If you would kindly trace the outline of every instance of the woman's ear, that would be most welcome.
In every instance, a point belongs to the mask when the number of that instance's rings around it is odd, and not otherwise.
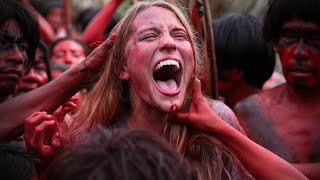
[[[122,80],[129,80],[130,78],[129,74],[127,70],[127,67],[125,66],[121,69],[121,73],[119,78]]]

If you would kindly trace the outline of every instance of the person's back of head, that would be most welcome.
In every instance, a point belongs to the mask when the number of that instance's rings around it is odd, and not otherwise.
[[[73,146],[61,154],[50,166],[44,177],[49,180],[54,179],[58,179],[62,180],[67,179],[99,179],[122,180],[130,179],[135,180],[175,180],[177,179],[192,180],[196,178],[195,174],[186,160],[172,147],[164,141],[160,139],[161,137],[155,136],[143,131],[123,129],[107,130],[98,125],[98,128],[94,128],[95,133],[90,133],[83,143]]]
[[[296,19],[302,20],[307,22],[311,22],[316,24],[320,24],[320,0],[308,0],[304,1],[298,0],[269,0],[269,7],[266,13],[264,20],[263,29],[263,33],[266,40],[272,41],[276,43],[279,39],[280,35],[280,31],[284,23],[291,20]]]
[[[242,74],[242,79],[249,84],[254,87],[261,89],[265,81],[270,78],[275,66],[275,55],[271,43],[265,41],[263,38],[261,25],[255,17],[248,15],[243,15],[231,14],[233,15],[226,16],[219,19],[214,22],[213,27],[215,39],[215,44],[219,79],[223,79],[222,74],[226,71],[234,69],[240,71]]]
[[[35,163],[31,155],[26,152],[23,148],[16,146],[4,144],[0,144],[0,179],[4,179],[25,180],[29,180],[33,178],[37,177],[37,175]]]

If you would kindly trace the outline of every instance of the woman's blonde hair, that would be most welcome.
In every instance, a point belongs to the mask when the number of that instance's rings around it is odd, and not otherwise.
[[[74,121],[69,130],[69,137],[73,137],[83,131],[86,130],[96,124],[101,124],[105,125],[113,122],[115,118],[118,119],[118,116],[126,113],[131,110],[130,104],[129,89],[128,83],[125,81],[121,81],[119,77],[121,76],[122,70],[125,66],[127,61],[125,55],[125,46],[131,34],[130,28],[133,21],[140,12],[150,7],[160,7],[165,8],[175,13],[175,14],[187,31],[193,50],[195,59],[198,59],[198,54],[197,45],[193,30],[183,13],[182,14],[178,7],[164,1],[158,1],[148,2],[142,1],[133,5],[127,12],[119,23],[117,31],[117,38],[106,59],[104,70],[99,80],[81,104],[78,111],[74,117]],[[191,87],[193,80],[188,85],[189,92],[191,92]]]
[[[135,4],[129,9],[120,22],[117,31],[117,38],[107,57],[103,73],[97,83],[84,100],[74,118],[74,122],[70,127],[67,140],[70,140],[78,134],[87,130],[94,125],[99,124],[108,126],[115,122],[126,118],[120,117],[127,115],[131,110],[131,106],[128,82],[120,80],[122,69],[126,65],[125,46],[130,36],[130,28],[133,21],[140,12],[150,7],[159,7],[167,9],[171,11],[175,14],[187,31],[191,45],[193,49],[195,66],[194,72],[195,74],[196,64],[199,60],[199,49],[196,42],[196,38],[191,25],[186,17],[178,7],[164,1],[158,1],[148,2],[142,1]],[[230,178],[228,165],[235,162],[242,168],[241,164],[237,161],[237,157],[217,139],[212,136],[195,131],[191,128],[181,124],[168,123],[164,131],[164,135],[177,149],[181,153],[190,161],[197,173],[199,180],[206,179],[224,179],[225,176]],[[187,89],[187,95],[181,111],[187,112],[189,109],[192,90],[194,78],[192,78]]]

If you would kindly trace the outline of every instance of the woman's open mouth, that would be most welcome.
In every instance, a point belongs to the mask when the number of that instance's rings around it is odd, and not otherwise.
[[[180,65],[178,61],[171,59],[166,60],[162,61],[155,65],[155,67],[153,71],[153,78],[155,82],[156,86],[160,92],[164,94],[173,96],[179,93],[180,89],[181,79],[182,72],[181,71]]]

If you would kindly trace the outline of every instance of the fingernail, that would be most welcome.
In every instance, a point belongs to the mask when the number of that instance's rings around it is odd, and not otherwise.
[[[170,107],[170,112],[176,112],[178,110],[178,106],[175,104]]]
[[[112,33],[109,38],[109,39],[113,41],[113,39],[114,41],[116,37],[115,33]]]
[[[57,131],[55,134],[55,139],[58,139],[56,140],[60,139],[60,135]]]
[[[47,115],[47,118],[52,118],[52,115]]]

